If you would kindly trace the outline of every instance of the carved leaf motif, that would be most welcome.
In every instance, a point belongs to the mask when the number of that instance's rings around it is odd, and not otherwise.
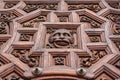
[[[92,56],[89,58],[84,58],[79,62],[81,62],[80,65],[84,67],[89,67],[93,64],[100,60],[100,59],[106,55],[106,52],[104,51],[92,51]]]
[[[29,50],[25,49],[23,50],[14,50],[12,53],[14,56],[18,58],[23,62],[30,66],[30,67],[34,67],[38,66],[38,61],[39,63],[38,59],[35,59],[38,57],[33,57],[29,54]]]
[[[54,56],[55,65],[65,65],[65,56]]]
[[[101,10],[101,6],[100,8],[99,4],[83,4],[77,5],[78,4],[73,5],[75,4],[71,5],[73,4],[69,5],[68,10],[72,10],[85,9],[86,8],[94,12],[97,12]]]

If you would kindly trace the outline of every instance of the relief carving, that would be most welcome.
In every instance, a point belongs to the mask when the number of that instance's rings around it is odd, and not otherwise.
[[[65,56],[54,56],[54,59],[55,65],[65,65]]]
[[[62,17],[59,17],[59,21],[62,22],[68,22],[68,17],[64,16],[60,16]]]
[[[47,44],[48,47],[53,48],[73,48],[74,46],[74,38],[72,34],[69,30],[65,29],[59,29],[55,31],[50,35],[49,40],[49,44]]]
[[[31,41],[33,36],[33,34],[21,34],[20,39],[20,41]]]
[[[86,16],[80,16],[80,22],[85,22],[90,23],[92,29],[93,28],[100,28],[101,24]]]
[[[8,24],[4,22],[0,22],[0,34],[7,34],[8,33],[7,30],[9,27],[8,28],[9,25]]]
[[[115,62],[115,66],[120,69],[120,60],[118,60],[116,64]]]
[[[100,42],[101,40],[100,36],[98,35],[96,35],[92,36],[94,35],[90,36],[90,41],[93,42]]]
[[[45,17],[47,16],[43,16],[41,15],[33,19],[23,23],[22,24],[23,27],[30,27],[30,28],[34,27],[35,23],[41,22],[45,22],[47,18]]]
[[[38,9],[43,9],[52,10],[56,10],[57,8],[57,4],[27,4],[25,8],[23,10],[29,13],[30,12],[31,12]]]
[[[120,25],[117,25],[113,26],[113,34],[116,35],[120,35]]]
[[[4,9],[5,8],[6,9],[11,8],[17,4],[18,3],[5,3]]]
[[[114,42],[119,51],[120,51],[120,42],[116,42],[118,41]]]
[[[92,51],[92,56],[88,58],[85,58],[81,59],[80,64],[82,67],[89,67],[93,64],[100,60],[100,59],[106,55],[106,52],[104,51]]]
[[[108,4],[112,7],[118,9],[120,9],[120,4],[119,6],[120,3],[111,3],[113,4]]]
[[[94,12],[97,12],[101,10],[102,8],[98,5],[100,4],[94,4],[90,3],[92,4],[84,4],[76,5],[78,4],[73,5],[69,5],[68,8],[68,10],[72,10],[85,9],[86,8]]]
[[[18,58],[23,62],[27,64],[27,65],[31,67],[35,67],[39,65],[39,63],[37,62],[39,62],[37,57],[33,56],[29,54],[29,50],[27,49],[21,50],[23,49],[19,50],[15,50],[12,52],[12,56],[13,55]]]

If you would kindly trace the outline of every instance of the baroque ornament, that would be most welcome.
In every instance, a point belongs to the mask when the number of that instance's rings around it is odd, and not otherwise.
[[[74,42],[74,38],[72,34],[69,30],[65,29],[59,29],[57,30],[50,35],[49,40],[49,44],[46,44],[51,48],[73,48],[74,44],[73,46]]]

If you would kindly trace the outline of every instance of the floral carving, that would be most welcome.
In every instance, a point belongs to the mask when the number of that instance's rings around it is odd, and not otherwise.
[[[100,28],[101,24],[100,26],[100,23],[97,22],[86,16],[80,16],[80,22],[85,22],[90,23],[92,29],[93,28]]]
[[[63,56],[53,56],[55,64],[56,65],[65,65],[65,58],[67,57]]]
[[[86,8],[94,12],[97,12],[101,10],[101,6],[100,8],[99,4],[83,4],[75,5],[77,4],[73,5],[71,5],[73,4],[69,5],[68,10],[72,10],[85,9]]]
[[[34,27],[35,23],[40,22],[45,22],[46,20],[46,16],[41,16],[41,15],[33,19],[26,22],[22,23],[23,27]]]
[[[5,3],[4,9],[5,8],[6,9],[11,8],[17,4],[18,3],[12,3],[8,2],[10,3],[6,2]]]
[[[106,52],[105,51],[101,51],[97,50],[99,51],[92,51],[92,56],[88,58],[85,58],[81,59],[80,63],[81,61],[80,65],[83,67],[89,67],[93,64],[100,60],[100,59],[106,55]]]
[[[9,24],[5,22],[0,22],[0,34],[7,34],[8,33],[7,30],[9,28]]]
[[[59,19],[60,22],[68,22],[68,17],[64,16],[60,16]]]
[[[27,4],[25,8],[24,7],[24,11],[28,12],[28,13],[38,9],[43,9],[52,10],[56,10],[57,8],[57,4]]]
[[[113,34],[116,35],[120,35],[120,25],[117,25],[113,26]]]
[[[108,4],[112,7],[118,9],[120,9],[120,4],[119,6],[120,3],[111,3],[113,4]]]
[[[90,41],[93,42],[100,42],[101,40],[100,36],[98,35],[94,35],[90,36]]]
[[[21,34],[20,39],[20,41],[31,41],[33,36],[33,34]]]
[[[65,29],[59,29],[55,31],[50,35],[49,40],[49,44],[46,45],[50,48],[73,48],[74,46],[74,38],[72,34],[69,30]]]
[[[35,67],[38,66],[38,62],[39,62],[37,57],[33,56],[29,54],[29,50],[27,49],[22,49],[20,50],[14,50],[12,53],[14,56],[18,58],[23,62],[27,64],[31,67]]]

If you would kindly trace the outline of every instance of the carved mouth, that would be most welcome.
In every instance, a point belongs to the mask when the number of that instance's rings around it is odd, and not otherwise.
[[[55,44],[61,46],[68,46],[69,44],[69,42],[64,40],[58,40],[60,41],[56,41]]]

